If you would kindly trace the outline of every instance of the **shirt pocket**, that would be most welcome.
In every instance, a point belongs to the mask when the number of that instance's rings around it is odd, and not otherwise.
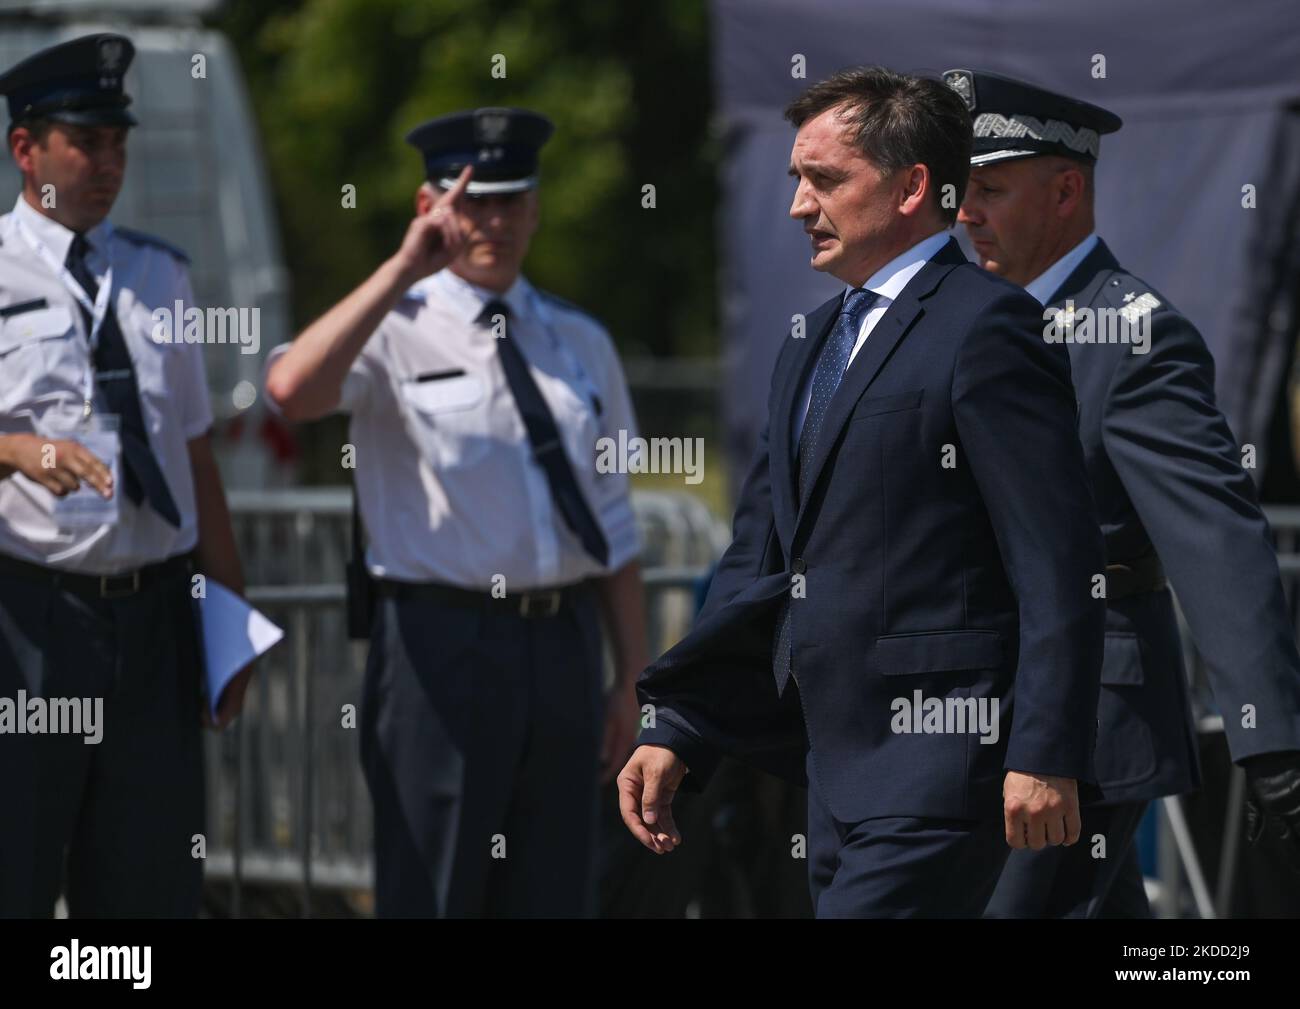
[[[491,435],[487,414],[487,385],[481,375],[462,373],[421,380],[412,379],[402,382],[402,397],[411,419],[416,440],[428,459],[439,468],[460,468],[477,464],[487,456],[491,446]]]
[[[22,409],[48,396],[76,391],[81,377],[74,351],[78,334],[71,311],[65,306],[54,305],[6,315],[0,321],[0,395],[7,411]]]

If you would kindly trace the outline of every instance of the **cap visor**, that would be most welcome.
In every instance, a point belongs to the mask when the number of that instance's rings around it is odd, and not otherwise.
[[[125,109],[100,108],[102,109],[87,109],[59,110],[48,114],[44,117],[52,121],[81,126],[138,126],[138,121],[134,115]]]
[[[466,188],[466,192],[471,195],[523,192],[537,187],[537,176],[531,176],[523,179],[495,181],[479,181],[471,178]],[[450,189],[455,183],[456,179],[451,177],[445,177],[438,180],[438,185],[444,189]]]
[[[972,155],[969,164],[973,167],[1022,158],[1041,156],[1047,152],[1020,150],[1001,150]]]

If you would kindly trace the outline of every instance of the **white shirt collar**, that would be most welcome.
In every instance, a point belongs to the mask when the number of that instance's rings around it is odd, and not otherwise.
[[[20,191],[15,204],[13,213],[50,251],[62,264],[66,260],[75,232],[32,207]],[[106,218],[84,234],[94,254],[106,255],[112,231],[112,224]]]
[[[469,324],[477,319],[486,303],[494,299],[504,300],[515,317],[525,317],[530,313],[533,288],[521,273],[505,293],[501,295],[465,280],[449,269],[443,269],[414,285],[411,290],[423,298],[426,292],[436,291],[443,302],[459,317]]]
[[[1058,289],[1100,241],[1095,230],[1053,264],[1037,278],[1025,285],[1025,290],[1043,304],[1047,304]]]
[[[877,270],[862,286],[880,295],[877,305],[891,303],[920,270],[950,239],[948,232],[943,230],[923,239]],[[854,289],[846,286],[846,293]]]

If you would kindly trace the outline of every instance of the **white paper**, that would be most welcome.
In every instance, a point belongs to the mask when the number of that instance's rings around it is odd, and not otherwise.
[[[205,677],[210,710],[214,720],[222,693],[234,676],[256,658],[266,652],[283,638],[283,630],[233,592],[209,578],[206,582],[206,595],[198,600],[205,664]]]

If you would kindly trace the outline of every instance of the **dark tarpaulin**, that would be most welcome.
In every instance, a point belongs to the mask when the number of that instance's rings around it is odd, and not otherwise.
[[[1124,129],[1103,139],[1097,174],[1097,227],[1123,265],[1157,288],[1199,327],[1216,359],[1218,397],[1239,441],[1258,445],[1262,474],[1267,437],[1295,337],[1300,253],[1300,4],[1293,0],[1146,0],[1100,0],[1071,7],[1043,0],[713,0],[715,69],[720,122],[725,132],[723,313],[726,353],[725,425],[733,477],[744,475],[763,416],[772,363],[796,313],[808,313],[842,286],[810,269],[807,239],[787,214],[794,187],[786,173],[793,132],[780,111],[803,87],[845,66],[877,62],[897,70],[936,74],[953,67],[1003,72],[1100,105],[1124,117]],[[796,53],[806,58],[806,80],[791,77]],[[1255,209],[1242,208],[1245,185],[1255,186]],[[1093,77],[1094,55],[1105,56],[1105,79]]]

